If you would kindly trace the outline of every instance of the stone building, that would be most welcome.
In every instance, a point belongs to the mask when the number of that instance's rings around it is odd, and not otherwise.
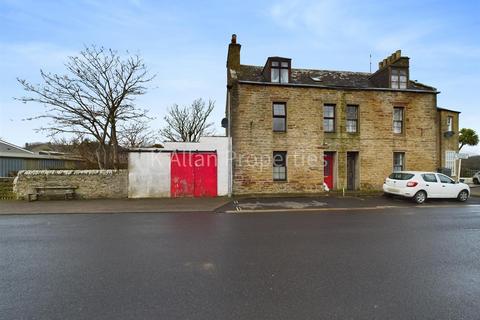
[[[437,107],[437,96],[440,92],[435,88],[410,79],[409,57],[402,56],[400,49],[379,63],[378,70],[372,73],[318,70],[293,68],[292,59],[283,57],[268,57],[264,66],[243,65],[240,61],[240,46],[234,34],[228,48],[227,67],[227,96],[225,125],[228,136],[232,137],[232,186],[234,194],[296,193],[301,194],[323,192],[325,184],[330,189],[364,190],[380,189],[386,176],[396,170],[423,170],[434,171],[446,167],[454,168],[454,158],[458,148],[458,120],[459,112]]]

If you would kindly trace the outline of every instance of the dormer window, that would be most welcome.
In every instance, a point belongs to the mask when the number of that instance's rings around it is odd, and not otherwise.
[[[289,83],[289,68],[290,70],[289,62],[285,61],[271,61],[271,82],[280,83]]]
[[[403,69],[399,69],[393,68],[391,70],[391,88],[396,89],[406,89],[407,87],[407,70]]]

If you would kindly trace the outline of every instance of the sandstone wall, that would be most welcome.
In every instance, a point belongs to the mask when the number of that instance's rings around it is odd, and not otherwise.
[[[323,191],[323,153],[327,151],[335,152],[334,188],[339,189],[346,187],[347,181],[346,163],[347,151],[358,152],[359,170],[358,176],[360,189],[380,189],[385,178],[393,170],[393,152],[405,152],[405,170],[436,170],[439,162],[438,155],[436,98],[434,93],[426,93],[391,91],[339,90],[316,88],[247,84],[235,84],[231,89],[232,99],[232,146],[235,157],[233,164],[233,194],[280,193],[314,193]],[[287,169],[287,182],[274,182],[272,178],[272,164],[271,159],[273,151],[287,151],[288,156]],[[272,132],[272,102],[285,102],[287,106],[287,132]],[[345,112],[347,104],[359,105],[359,133],[347,133],[345,127]],[[336,104],[336,131],[332,133],[323,133],[323,104]],[[404,130],[402,134],[394,134],[392,129],[393,117],[393,107],[404,107]],[[303,165],[298,165],[298,159],[311,159],[307,162],[303,161]]]
[[[76,190],[76,197],[80,199],[111,198],[126,198],[128,194],[128,174],[127,170],[25,170],[19,172],[14,181],[14,191],[18,199],[27,199],[28,193],[33,193],[35,187],[52,186],[73,186],[78,187]]]
[[[438,137],[440,145],[438,156],[440,161],[439,162],[439,167],[445,167],[446,165],[445,156],[446,158],[445,151],[453,151],[458,152],[459,142],[459,113],[454,112],[446,110],[440,110],[438,113],[438,118],[439,126]],[[453,128],[452,135],[444,135],[448,130],[447,118],[450,116],[453,118]]]

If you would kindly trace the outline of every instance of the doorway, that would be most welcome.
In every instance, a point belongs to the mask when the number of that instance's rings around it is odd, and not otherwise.
[[[213,197],[217,196],[217,156],[216,152],[176,152],[172,154],[171,163],[171,189],[170,193],[172,198],[179,197]]]
[[[347,152],[347,190],[357,190],[358,188],[358,156],[358,152]]]
[[[324,152],[324,182],[330,190],[332,190],[334,186],[334,157],[335,153],[333,152]]]

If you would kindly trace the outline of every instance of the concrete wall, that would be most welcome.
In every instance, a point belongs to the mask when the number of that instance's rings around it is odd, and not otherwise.
[[[139,152],[131,152],[129,155],[129,173],[128,196],[130,198],[145,198],[166,197],[170,197],[170,165],[171,153]]]
[[[224,196],[229,194],[230,190],[230,179],[229,174],[230,170],[229,151],[230,138],[226,137],[201,137],[199,142],[192,143],[178,142],[168,142],[164,143],[164,148],[160,150],[162,152],[154,152],[155,149],[142,149],[137,152],[131,152],[129,158],[129,197],[135,198],[152,197],[170,197],[170,153],[176,150],[187,151],[217,151],[217,158],[218,196]]]
[[[128,175],[126,170],[32,170],[25,170],[19,172],[14,181],[14,191],[18,199],[26,199],[29,193],[33,193],[35,187],[50,186],[76,186],[76,197],[82,199],[109,198],[127,198]]]

